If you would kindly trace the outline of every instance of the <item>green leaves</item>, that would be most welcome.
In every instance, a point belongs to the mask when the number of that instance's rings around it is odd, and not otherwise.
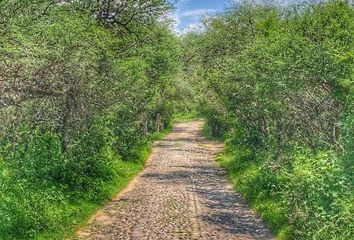
[[[197,86],[200,108],[208,121],[206,129],[209,134],[226,135],[228,147],[236,151],[228,154],[230,165],[226,166],[235,181],[235,185],[266,219],[282,238],[291,239],[349,239],[353,232],[347,213],[353,210],[350,174],[352,176],[353,154],[353,80],[353,6],[347,1],[336,0],[319,3],[311,3],[306,0],[303,4],[288,6],[279,6],[275,4],[258,4],[248,0],[225,13],[206,21],[206,31],[198,35],[189,35],[184,38],[184,44],[193,49],[187,49],[185,54],[193,59],[185,69],[187,76],[194,76],[191,80]],[[278,212],[288,214],[281,219]],[[274,209],[278,214],[270,212]]]
[[[59,232],[66,237],[67,231],[73,229],[99,205],[110,197],[116,189],[112,190],[113,186],[121,186],[142,167],[149,146],[148,134],[156,131],[155,121],[158,112],[161,116],[166,127],[170,124],[176,101],[176,76],[180,70],[180,41],[166,26],[161,18],[171,7],[165,0],[141,1],[86,1],[68,1],[64,5],[51,0],[35,1],[0,0],[0,211],[0,239],[33,239],[47,232]],[[51,238],[59,239],[50,233]]]

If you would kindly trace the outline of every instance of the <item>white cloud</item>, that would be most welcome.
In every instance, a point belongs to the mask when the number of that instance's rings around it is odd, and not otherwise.
[[[194,23],[187,25],[185,29],[183,31],[183,35],[190,33],[200,33],[204,31],[205,31],[205,26],[204,24],[200,22],[195,22],[197,23]]]
[[[171,27],[174,32],[178,35],[182,34],[181,33],[180,29],[179,31],[179,26],[181,22],[177,14],[173,14],[171,18]]]
[[[192,10],[183,12],[181,15],[183,17],[193,17],[206,15],[214,13],[218,10],[215,9],[199,9],[195,10]]]
[[[171,12],[167,14],[160,18],[160,21],[163,22],[167,23],[171,30],[177,34],[177,35],[181,35],[182,33],[179,28],[179,26],[181,22],[178,15],[175,13]]]

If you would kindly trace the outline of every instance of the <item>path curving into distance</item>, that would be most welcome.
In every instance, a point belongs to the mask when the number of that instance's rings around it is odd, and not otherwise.
[[[77,239],[102,240],[116,239],[131,240],[159,239],[163,240],[174,239],[201,239],[205,240],[220,239],[224,240],[233,239],[274,239],[258,216],[250,209],[240,195],[234,191],[232,186],[227,179],[226,172],[219,167],[215,161],[215,155],[223,148],[222,144],[207,140],[200,135],[203,122],[199,121],[192,122],[176,124],[172,133],[162,140],[154,144],[154,149],[145,169],[137,176],[131,184],[103,209],[94,216],[87,226],[79,231]]]

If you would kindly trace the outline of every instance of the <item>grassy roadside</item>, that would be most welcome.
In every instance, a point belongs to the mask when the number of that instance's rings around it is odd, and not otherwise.
[[[278,206],[277,202],[280,201],[279,196],[265,194],[260,197],[257,193],[262,187],[262,176],[261,167],[262,163],[254,163],[247,157],[247,153],[241,151],[242,150],[232,146],[228,142],[226,136],[216,137],[211,135],[210,127],[205,124],[202,131],[203,136],[207,139],[221,142],[225,142],[225,149],[218,155],[217,160],[218,164],[227,171],[229,179],[233,184],[235,191],[239,192],[256,212],[261,216],[272,233],[278,236],[278,239],[283,239],[282,235],[286,235],[287,229],[285,216],[283,210]]]
[[[188,113],[180,113],[175,115],[173,121],[173,123],[180,123],[192,121],[198,120],[202,120],[203,119],[201,115],[196,112],[192,112]]]
[[[262,172],[262,166],[265,162],[251,162],[244,150],[235,148],[226,144],[226,147],[223,153],[217,159],[220,166],[226,170],[235,190],[241,194],[249,205],[259,214],[266,224],[270,231],[280,239],[285,239],[288,234],[288,224],[286,219],[284,210],[279,203],[282,200],[280,195],[274,194],[274,192],[268,190],[278,184],[282,180],[270,175],[267,173]]]
[[[97,211],[103,207],[120,192],[125,189],[138,173],[144,169],[146,162],[150,155],[152,150],[152,144],[153,142],[161,139],[166,136],[172,131],[172,127],[170,127],[161,132],[156,132],[150,135],[148,144],[142,149],[140,157],[144,161],[122,161],[121,159],[117,159],[117,163],[116,168],[118,169],[119,173],[118,177],[105,186],[103,191],[106,192],[107,197],[100,202],[93,203],[92,201],[87,201],[83,200],[74,204],[68,204],[65,206],[53,206],[53,210],[51,212],[65,211],[68,216],[61,224],[56,225],[56,228],[47,231],[39,235],[35,238],[36,240],[63,239],[73,238],[79,228],[83,227],[87,222]]]
[[[292,167],[290,172],[289,166],[270,165],[271,151],[261,151],[256,154],[252,154],[252,149],[237,139],[225,138],[225,149],[217,159],[220,166],[226,170],[235,190],[241,194],[249,205],[258,213],[267,225],[270,231],[279,239],[295,240],[300,239],[348,239],[352,239],[353,233],[353,221],[351,195],[349,177],[340,166],[340,160],[333,157],[330,152],[322,152],[318,154],[299,152],[293,152]],[[219,141],[223,138],[211,138],[208,129],[204,127],[203,133],[207,138]]]
[[[57,239],[64,239],[74,237],[77,230],[81,227],[85,225],[92,215],[104,206],[129,184],[129,183],[144,167],[142,163],[126,162],[119,160],[118,166],[122,174],[108,185],[106,185],[104,191],[106,191],[108,196],[109,196],[100,203],[94,203],[90,201],[86,201],[84,200],[75,204],[68,204],[64,209],[68,214],[70,216],[64,224],[64,222],[54,230],[44,232],[34,239],[40,240]],[[143,154],[147,156],[151,149],[146,149]],[[62,208],[64,206],[57,206]]]

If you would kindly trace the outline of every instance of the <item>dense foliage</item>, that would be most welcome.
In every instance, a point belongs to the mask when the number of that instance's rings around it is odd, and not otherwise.
[[[228,169],[236,187],[264,218],[270,227],[279,237],[289,239],[351,239],[354,235],[353,175],[354,151],[354,61],[354,9],[349,1],[339,0],[331,1],[301,1],[301,4],[284,6],[256,1],[245,1],[219,16],[205,20],[206,31],[200,34],[190,34],[184,38],[185,72],[199,88],[197,100],[207,120],[206,130],[212,135],[226,137],[227,151],[220,161]]]
[[[286,1],[298,4],[279,4],[275,1],[243,1],[222,14],[205,19],[205,31],[178,37],[170,30],[168,16],[171,7],[166,0],[101,0],[0,0],[0,239],[61,239],[67,236],[103,203],[126,184],[143,167],[149,148],[149,140],[156,138],[154,134],[157,116],[161,116],[163,125],[168,128],[174,112],[190,111],[190,115],[178,116],[182,120],[193,115],[195,109],[206,117],[205,132],[215,137],[223,137],[228,145],[220,162],[229,172],[236,187],[268,223],[269,227],[282,239],[351,239],[354,234],[353,176],[354,155],[354,10],[350,0]]]
[[[0,5],[0,228],[0,239],[62,238],[60,234],[72,229],[91,214],[97,206],[107,199],[143,166],[148,147],[149,134],[155,130],[155,117],[159,113],[165,126],[169,125],[173,111],[173,104],[176,100],[176,83],[174,77],[179,71],[179,40],[169,29],[169,22],[164,17],[171,7],[164,0],[144,1],[105,1],[1,0]]]

